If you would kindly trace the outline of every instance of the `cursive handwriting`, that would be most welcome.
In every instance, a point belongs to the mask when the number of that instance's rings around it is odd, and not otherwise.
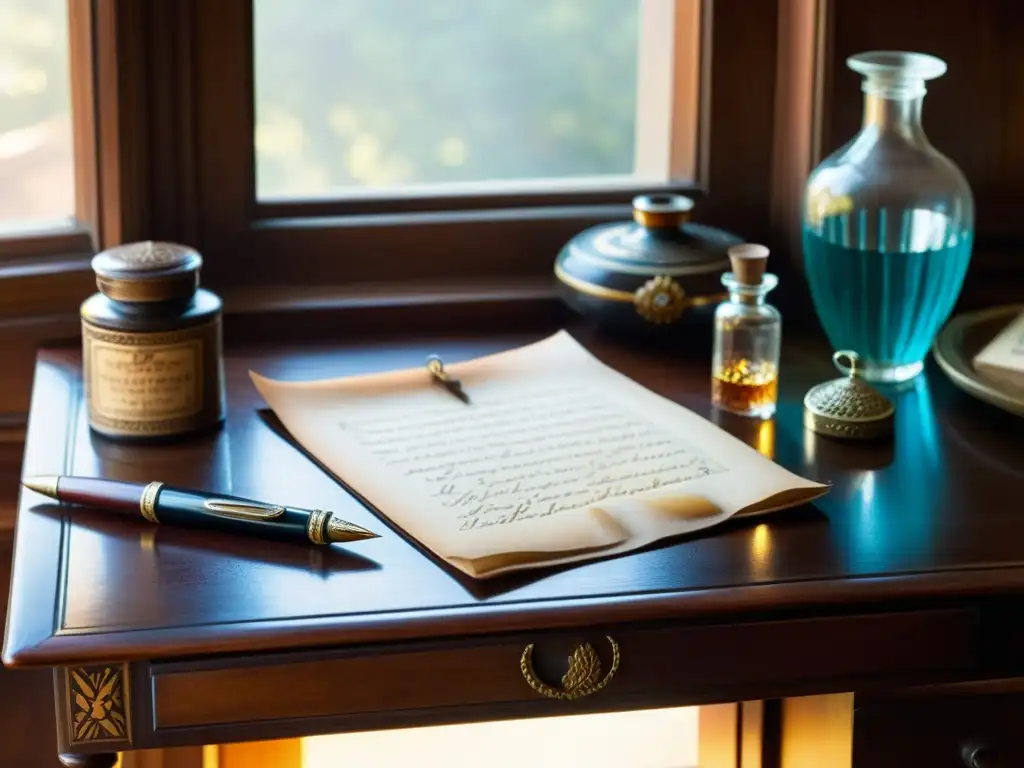
[[[694,447],[641,416],[585,387],[574,387],[572,391],[524,385],[513,395],[489,398],[485,389],[475,393],[473,403],[453,419],[451,408],[393,409],[347,420],[338,425],[387,467],[422,485],[426,496],[452,512],[453,525],[464,531],[523,522],[590,507],[619,498],[661,489],[726,470]]]

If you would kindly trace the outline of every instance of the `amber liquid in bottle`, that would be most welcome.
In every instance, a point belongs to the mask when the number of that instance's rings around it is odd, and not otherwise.
[[[712,401],[717,408],[745,416],[769,418],[775,413],[778,391],[778,369],[781,332],[781,316],[778,310],[765,302],[765,295],[777,285],[776,275],[763,273],[768,252],[763,246],[745,245],[729,249],[734,271],[723,275],[722,282],[729,289],[730,299],[718,307],[715,315],[712,372]]]
[[[752,365],[749,360],[741,359],[724,366],[713,374],[712,397],[716,405],[732,412],[743,414],[755,413],[760,414],[766,410],[773,410],[777,401],[778,382],[776,369],[772,364]]]

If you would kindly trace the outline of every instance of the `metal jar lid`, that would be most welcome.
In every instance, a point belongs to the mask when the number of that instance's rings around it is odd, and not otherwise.
[[[645,195],[636,197],[632,200],[634,221],[642,226],[650,229],[677,228],[689,221],[694,204],[692,199],[679,195],[667,195]]]
[[[804,426],[816,433],[832,437],[855,439],[872,439],[892,436],[895,407],[888,399],[860,378],[859,359],[855,352],[843,350],[833,354],[833,364],[846,376],[813,386],[804,397]]]
[[[188,298],[194,294],[198,286],[202,258],[198,252],[186,246],[168,242],[143,241],[120,245],[101,252],[93,258],[92,263],[99,290],[112,300],[133,303],[157,302]]]

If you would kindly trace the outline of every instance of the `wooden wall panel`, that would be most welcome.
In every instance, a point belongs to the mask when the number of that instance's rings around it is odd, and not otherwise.
[[[710,88],[710,108],[703,117],[701,144],[706,147],[706,178],[708,197],[699,203],[695,211],[697,220],[730,229],[750,241],[760,242],[770,238],[769,204],[772,184],[772,155],[778,33],[776,4],[765,0],[713,0],[713,21],[709,43],[712,61],[705,85]]]
[[[17,428],[0,430],[0,537],[6,536],[14,527],[15,523],[24,435],[23,431]],[[6,583],[0,583],[0,587],[6,596]],[[9,563],[3,563],[0,567],[5,568],[9,567]]]
[[[77,315],[56,315],[45,317],[32,317],[21,319],[0,319],[0,351],[2,355],[2,374],[0,378],[0,425],[24,420],[28,413],[37,347],[45,343],[64,342],[73,343],[79,331],[80,323]]]

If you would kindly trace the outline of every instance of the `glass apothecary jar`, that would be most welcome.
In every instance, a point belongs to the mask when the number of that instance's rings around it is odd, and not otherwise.
[[[863,378],[880,382],[903,382],[919,374],[932,341],[957,301],[970,258],[975,224],[971,189],[959,168],[930,144],[922,128],[921,115],[926,82],[945,74],[946,64],[936,57],[918,53],[886,51],[859,54],[847,60],[848,67],[864,76],[864,120],[859,134],[815,168],[807,184],[803,214],[803,247],[806,272],[816,311],[834,349],[855,351],[860,358]]]

